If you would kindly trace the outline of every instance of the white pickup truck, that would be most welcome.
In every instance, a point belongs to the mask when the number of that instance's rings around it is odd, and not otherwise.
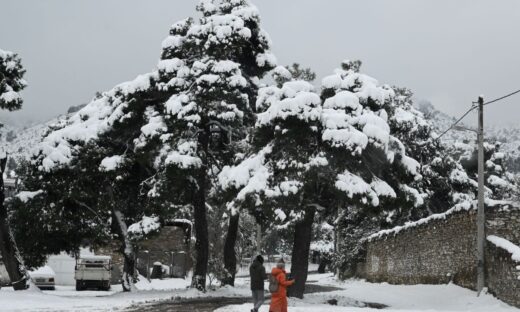
[[[88,256],[82,256],[76,260],[75,274],[76,286],[76,290],[79,291],[92,288],[103,290],[110,290],[111,270],[112,265],[110,256],[104,256],[90,255]]]

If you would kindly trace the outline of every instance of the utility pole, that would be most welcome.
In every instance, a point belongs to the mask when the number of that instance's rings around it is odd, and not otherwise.
[[[478,100],[478,200],[477,223],[477,290],[479,296],[485,285],[485,250],[484,252],[485,245],[485,222],[484,199],[484,140],[483,117],[484,100],[482,95]]]

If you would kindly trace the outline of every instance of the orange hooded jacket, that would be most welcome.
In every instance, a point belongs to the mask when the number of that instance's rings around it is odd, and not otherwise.
[[[276,278],[279,284],[278,292],[272,293],[271,302],[269,310],[271,312],[287,312],[288,307],[287,296],[287,287],[293,285],[295,281],[286,281],[286,274],[285,270],[275,267],[271,271],[272,276]]]

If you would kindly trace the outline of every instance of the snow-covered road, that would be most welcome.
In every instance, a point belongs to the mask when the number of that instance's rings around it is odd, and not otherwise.
[[[393,312],[403,311],[412,312],[434,312],[438,311],[447,312],[519,312],[520,310],[506,304],[487,294],[477,297],[475,292],[452,284],[446,285],[392,285],[385,283],[378,284],[357,280],[351,280],[343,282],[338,282],[329,274],[322,275],[310,275],[310,280],[316,280],[318,285],[326,285],[339,287],[343,290],[321,293],[307,294],[303,300],[289,299],[289,312],[365,312],[382,311],[374,308],[363,307],[364,303],[376,303],[388,306],[384,311]],[[250,304],[222,307],[215,312],[248,312],[252,309]],[[337,306],[332,306],[326,302],[332,299],[337,300]],[[265,305],[262,309],[267,312],[269,307]]]
[[[388,307],[384,311],[395,312],[399,311],[432,312],[438,311],[449,312],[520,312],[520,309],[511,307],[488,294],[477,297],[475,292],[453,285],[415,285],[411,286],[367,283],[359,280],[351,280],[344,282],[337,282],[331,274],[311,274],[309,278],[309,284],[321,287],[338,287],[338,289],[322,288],[330,291],[307,294],[303,300],[290,299],[290,312],[355,312],[372,312],[378,309],[367,307],[367,303],[381,304]],[[241,298],[250,296],[248,278],[239,278],[236,283],[237,287],[220,288],[203,294],[193,289],[186,289],[190,279],[155,280],[150,283],[143,281],[138,284],[140,291],[133,293],[122,293],[119,286],[114,286],[112,292],[97,292],[93,291],[77,292],[69,287],[60,287],[55,291],[33,291],[15,292],[7,288],[0,289],[0,311],[18,312],[23,311],[119,311],[131,308],[135,311],[139,311],[139,307],[156,303],[181,299],[210,297]],[[250,312],[251,304],[245,304],[234,304],[215,310],[219,312]],[[337,301],[337,306],[328,305],[329,300]],[[262,310],[268,312],[267,304]]]

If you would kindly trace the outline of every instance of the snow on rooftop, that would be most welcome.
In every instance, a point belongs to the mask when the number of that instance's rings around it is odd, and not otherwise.
[[[181,223],[186,224],[192,226],[193,224],[191,220],[185,219],[175,219],[171,220],[171,222],[176,223]]]
[[[49,266],[44,266],[28,272],[31,277],[42,277],[55,276],[55,273],[53,269]]]
[[[112,259],[111,256],[103,255],[82,255],[81,254],[80,259],[90,261],[111,260]]]

